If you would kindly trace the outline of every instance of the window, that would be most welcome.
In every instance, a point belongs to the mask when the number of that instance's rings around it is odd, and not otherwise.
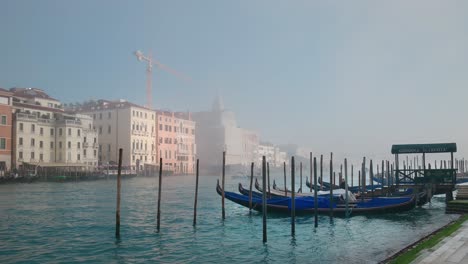
[[[80,161],[80,154],[77,154],[77,160]]]
[[[39,143],[39,147],[42,148],[43,148],[43,141],[40,141]]]
[[[87,152],[85,148],[83,151],[83,157],[85,157],[86,159]]]
[[[35,146],[35,139],[31,139],[31,146]]]
[[[41,126],[40,131],[40,135],[43,135],[43,128]]]
[[[53,136],[54,134],[54,130],[52,127],[50,130],[50,135]]]
[[[59,128],[59,136],[62,136],[62,128]]]
[[[111,126],[109,124],[108,129],[108,134],[111,134]]]
[[[85,136],[83,139],[84,144],[85,142],[86,144],[87,139]]]
[[[31,152],[31,159],[34,159],[35,157],[35,153],[33,152]]]
[[[102,126],[100,126],[99,129],[99,134],[102,134]]]
[[[94,138],[94,143],[97,143],[97,138]]]
[[[19,159],[23,159],[23,152],[19,151],[21,152],[18,153]]]
[[[72,133],[72,129],[70,127],[68,130],[68,134],[70,137]]]
[[[1,124],[3,125],[7,125],[7,116],[6,115],[2,115],[1,118]]]
[[[81,130],[79,129],[78,128],[77,133],[78,137],[82,136],[81,135]]]
[[[77,142],[77,148],[80,149],[81,147],[81,143],[79,142]]]
[[[97,153],[97,151],[96,150],[92,151],[94,152],[94,156],[96,159]]]
[[[53,149],[54,147],[54,142],[50,142],[50,148]]]
[[[68,141],[68,148],[71,148],[71,141]]]
[[[23,131],[23,123],[19,123],[19,130],[22,131]]]
[[[23,144],[23,139],[24,138],[20,137],[18,143],[21,147]]]
[[[60,140],[59,145],[60,150],[62,147],[62,142]]]
[[[42,160],[43,162],[43,154],[40,154],[39,158],[41,162]]]
[[[0,149],[5,150],[6,148],[6,138],[0,138]]]
[[[34,133],[35,131],[35,125],[33,124],[31,124],[31,132]]]

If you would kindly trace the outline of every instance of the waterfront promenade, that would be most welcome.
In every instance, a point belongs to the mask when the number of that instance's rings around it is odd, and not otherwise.
[[[465,221],[460,229],[444,239],[431,249],[427,250],[423,253],[416,259],[411,263],[464,263],[468,263],[468,221]]]

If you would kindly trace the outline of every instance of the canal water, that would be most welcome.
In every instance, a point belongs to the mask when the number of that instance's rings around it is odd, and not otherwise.
[[[444,198],[434,197],[431,204],[402,213],[373,216],[356,216],[348,219],[336,218],[331,221],[328,216],[319,216],[319,227],[314,229],[313,216],[301,216],[297,218],[296,235],[292,239],[290,220],[287,216],[270,216],[268,220],[268,244],[262,244],[262,216],[259,212],[249,216],[249,210],[226,200],[226,220],[221,221],[221,200],[215,189],[217,177],[200,176],[197,227],[192,227],[195,176],[169,176],[163,178],[163,186],[161,206],[161,231],[156,232],[157,178],[137,178],[122,180],[121,239],[115,239],[116,180],[56,183],[52,182],[0,185],[0,263],[140,263],[144,262],[167,263],[208,263],[231,262],[267,263],[375,263],[382,260],[456,218],[456,215],[444,215]],[[248,187],[246,178],[227,178],[225,189],[235,191],[240,180]]]

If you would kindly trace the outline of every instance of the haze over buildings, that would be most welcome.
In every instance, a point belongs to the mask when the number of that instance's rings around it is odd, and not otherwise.
[[[159,109],[176,109],[193,112],[206,111],[216,91],[221,90],[226,105],[234,112],[240,125],[261,135],[263,140],[280,144],[293,143],[317,153],[336,152],[336,158],[353,157],[357,159],[365,155],[390,159],[390,145],[397,143],[458,142],[458,157],[468,156],[467,118],[468,78],[468,22],[466,1],[395,1],[387,2],[365,1],[340,2],[318,1],[250,1],[246,2],[212,1],[175,2],[137,1],[133,3],[113,1],[1,1],[0,6],[0,27],[6,41],[0,42],[0,86],[5,87],[42,87],[61,101],[70,102],[102,98],[113,101],[122,97],[141,106],[145,100],[145,71],[131,53],[138,49],[151,53],[160,61],[191,77],[193,82],[183,82],[155,68],[153,83],[153,103]]]

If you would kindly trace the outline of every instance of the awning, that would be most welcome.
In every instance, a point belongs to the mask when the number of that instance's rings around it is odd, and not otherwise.
[[[456,143],[435,143],[433,144],[409,144],[393,145],[391,151],[392,154],[404,154],[425,153],[442,153],[457,152],[457,148]]]

